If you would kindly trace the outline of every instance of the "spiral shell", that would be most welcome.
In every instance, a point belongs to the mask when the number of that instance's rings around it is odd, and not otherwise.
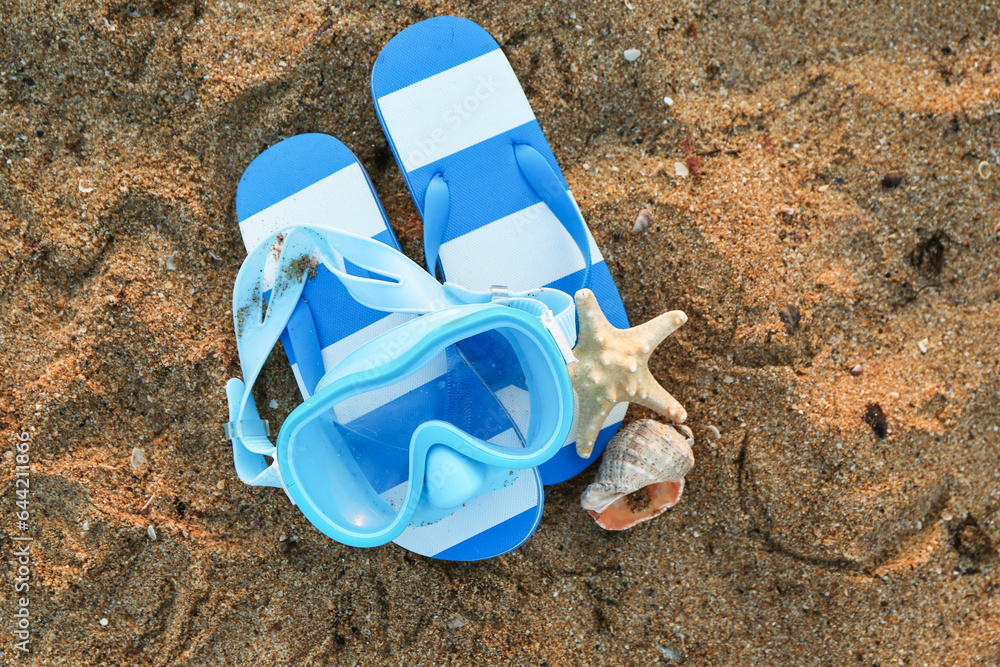
[[[684,488],[684,478],[694,464],[692,449],[693,435],[689,427],[673,424],[664,424],[648,419],[635,422],[618,433],[609,444],[604,454],[597,476],[581,497],[581,505],[603,527],[610,530],[622,530],[657,516],[678,502]]]
[[[648,230],[653,220],[653,214],[651,210],[647,208],[643,208],[639,213],[632,229],[632,234],[638,234]]]

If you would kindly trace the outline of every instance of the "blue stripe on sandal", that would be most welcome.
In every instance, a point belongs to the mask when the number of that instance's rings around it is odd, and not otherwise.
[[[584,286],[592,289],[610,322],[620,328],[629,327],[625,310],[610,272],[591,236],[568,224],[565,213],[552,210],[545,190],[568,187],[513,70],[494,39],[474,22],[454,17],[436,17],[406,28],[384,47],[373,68],[371,86],[377,114],[415,202],[425,220],[425,233],[439,233],[440,239],[424,237],[430,265],[438,261],[443,278],[473,290],[502,284],[515,291],[548,285],[572,293]],[[574,431],[558,456],[539,467],[544,484],[558,483],[577,474],[598,457],[622,421],[628,404],[622,402],[611,411],[591,456],[585,460],[575,454]],[[553,176],[548,189],[532,180],[514,146],[529,146]],[[447,215],[444,220],[428,220],[427,192],[432,182],[444,182],[446,206],[437,205],[433,215]],[[589,264],[581,252],[589,244]]]
[[[295,223],[329,226],[373,238],[395,248],[400,248],[364,169],[349,149],[335,138],[320,134],[307,134],[289,138],[264,151],[246,169],[237,188],[236,209],[244,242],[249,249],[275,231]],[[522,470],[512,485],[472,501],[469,505],[433,525],[410,527],[394,542],[418,554],[434,557],[446,552],[448,560],[476,560],[500,555],[523,544],[538,526],[543,502],[540,479],[536,470]],[[304,288],[300,305],[307,315],[298,331],[292,331],[292,321],[280,337],[304,399],[310,396],[319,377],[360,345],[414,317],[412,315],[375,311],[357,303],[334,275],[321,264]],[[383,419],[383,411],[418,416],[421,403],[448,400],[438,380],[450,371],[443,355],[425,368],[423,377],[407,378],[386,390],[374,404],[353,406],[349,423],[358,426],[371,419]],[[393,494],[400,480],[385,476],[381,479],[375,470],[378,494]]]

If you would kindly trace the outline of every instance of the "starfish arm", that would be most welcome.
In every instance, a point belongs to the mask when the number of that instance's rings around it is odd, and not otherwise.
[[[647,377],[640,382],[641,390],[634,396],[629,401],[650,409],[668,418],[677,423],[683,423],[687,417],[686,411],[680,403],[656,381],[651,374],[646,373]]]
[[[575,293],[575,299],[580,325],[580,340],[583,340],[584,333],[588,332],[594,336],[600,335],[600,332],[610,326],[593,292],[588,289],[581,289]]]
[[[581,408],[576,429],[576,452],[582,458],[589,458],[592,452],[605,420],[615,404],[601,400],[589,402],[585,405],[581,400]]]
[[[632,329],[640,339],[644,341],[648,346],[652,350],[682,325],[686,323],[688,318],[683,311],[676,310],[661,314],[655,318]]]

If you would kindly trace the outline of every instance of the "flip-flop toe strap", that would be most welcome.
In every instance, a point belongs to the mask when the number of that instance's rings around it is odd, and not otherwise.
[[[537,196],[542,200],[564,227],[577,246],[584,260],[584,270],[580,287],[586,287],[589,280],[592,263],[589,238],[585,222],[568,189],[563,185],[563,181],[541,153],[528,144],[514,143],[513,148],[515,159],[523,176]],[[439,172],[431,178],[424,196],[423,211],[424,232],[423,237],[427,270],[431,275],[435,275],[450,211],[450,193],[448,184],[443,174]]]

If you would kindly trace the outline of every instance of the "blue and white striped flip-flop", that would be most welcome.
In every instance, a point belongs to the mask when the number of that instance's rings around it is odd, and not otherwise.
[[[239,183],[236,196],[236,209],[243,240],[248,252],[274,232],[295,223],[331,227],[372,238],[399,250],[399,245],[365,171],[352,152],[332,136],[307,133],[287,139],[264,151],[248,166]],[[320,264],[308,283],[281,339],[303,398],[308,399],[325,373],[360,345],[414,317],[410,314],[381,312],[359,304],[327,268]],[[409,527],[393,542],[417,554],[449,560],[475,560],[493,557],[519,547],[533,534],[540,520],[544,497],[537,469],[522,470],[510,486],[476,498],[452,514],[430,525]],[[339,415],[349,425],[373,418],[405,421],[419,418],[421,403],[434,395],[440,400],[448,370],[443,356],[416,374],[353,409],[357,414]],[[372,475],[374,490],[387,498],[400,494],[403,480]],[[367,277],[367,272],[348,263],[349,272]],[[378,468],[377,461],[371,461],[368,468]]]
[[[629,326],[623,303],[605,262],[585,224],[517,78],[496,41],[479,25],[459,17],[437,17],[416,24],[400,32],[384,47],[373,68],[371,86],[377,114],[424,223],[424,246],[429,271],[440,269],[442,278],[478,291],[499,284],[515,291],[546,285],[572,293],[583,287],[592,289],[610,322],[621,329]],[[620,425],[628,405],[622,402],[613,408],[588,459],[576,454],[574,429],[560,453],[539,468],[545,485],[572,478],[597,458]]]

